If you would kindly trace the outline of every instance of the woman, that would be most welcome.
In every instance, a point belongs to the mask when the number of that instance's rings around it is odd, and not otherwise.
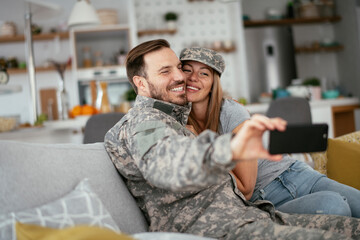
[[[314,170],[305,163],[293,159],[285,154],[281,162],[273,162],[266,160],[243,162],[238,163],[232,172],[236,180],[238,189],[251,201],[262,199],[271,201],[278,210],[290,213],[329,214],[360,217],[360,191],[332,180]],[[239,130],[243,122],[251,117],[244,107],[233,100],[224,98],[222,92],[220,81],[220,77],[225,67],[224,61],[221,55],[212,50],[203,48],[185,48],[180,55],[180,59],[183,63],[183,70],[187,78],[187,100],[193,103],[188,122],[195,130],[199,134],[206,129],[210,129],[219,133],[235,132]]]

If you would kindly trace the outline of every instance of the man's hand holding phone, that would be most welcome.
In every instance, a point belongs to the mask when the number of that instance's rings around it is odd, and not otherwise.
[[[236,134],[231,141],[231,148],[233,155],[233,160],[240,160],[245,161],[249,160],[266,159],[275,161],[279,161],[282,159],[282,155],[280,154],[273,155],[269,154],[268,150],[264,148],[262,141],[262,137],[265,131],[270,130],[284,131],[286,128],[286,121],[280,118],[267,118],[266,116],[260,115],[255,114],[250,120],[245,121],[242,127]]]
[[[318,152],[325,151],[327,147],[328,129],[328,124],[297,124],[295,125],[288,125],[285,131],[279,131],[275,130],[270,132],[269,141],[269,153],[272,154],[297,153],[303,153]]]

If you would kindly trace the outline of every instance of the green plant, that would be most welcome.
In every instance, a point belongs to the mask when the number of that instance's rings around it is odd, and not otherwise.
[[[173,12],[167,12],[164,16],[165,21],[172,21],[170,20],[176,21],[178,17],[177,13]]]
[[[318,78],[314,77],[313,78],[309,78],[305,80],[304,79],[303,85],[308,86],[320,86],[321,84],[320,85],[320,80]]]
[[[132,88],[131,88],[127,91],[126,91],[124,95],[126,100],[129,101],[134,101],[136,98],[137,94],[136,94],[134,89]]]

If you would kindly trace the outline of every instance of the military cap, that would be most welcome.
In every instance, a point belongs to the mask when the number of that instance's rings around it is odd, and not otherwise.
[[[191,48],[185,48],[181,51],[180,56],[180,60],[183,61],[195,61],[200,62],[212,68],[217,71],[220,75],[222,74],[225,68],[225,62],[223,58],[220,54],[213,50],[205,48],[199,47],[193,47]]]

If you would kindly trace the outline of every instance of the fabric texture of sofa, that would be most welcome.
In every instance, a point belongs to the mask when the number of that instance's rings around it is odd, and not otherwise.
[[[43,144],[8,141],[0,141],[0,240],[5,239],[1,234],[2,230],[11,217],[16,220],[22,219],[26,223],[32,223],[35,215],[41,215],[41,221],[43,226],[52,221],[54,224],[54,216],[59,226],[59,218],[68,219],[61,222],[59,228],[67,226],[65,222],[75,223],[85,223],[83,218],[75,218],[68,220],[71,212],[81,214],[85,211],[97,216],[88,224],[92,225],[110,227],[114,222],[121,232],[141,238],[145,239],[206,239],[200,237],[175,234],[171,234],[172,238],[168,237],[165,233],[147,233],[148,225],[143,215],[107,154],[102,143],[86,144]],[[84,201],[80,206],[74,207],[73,200]],[[77,195],[73,192],[79,190],[83,191]],[[29,212],[33,215],[31,219],[27,218]],[[97,206],[93,209],[89,210],[89,206]],[[67,214],[59,213],[59,208]],[[111,214],[110,220],[107,212]]]
[[[329,139],[328,144],[328,148],[326,152],[313,153],[311,154],[314,164],[314,169],[321,173],[326,175],[330,178],[340,182],[351,186],[356,188],[360,190],[360,176],[359,172],[360,166],[360,131],[356,131],[333,139]]]

